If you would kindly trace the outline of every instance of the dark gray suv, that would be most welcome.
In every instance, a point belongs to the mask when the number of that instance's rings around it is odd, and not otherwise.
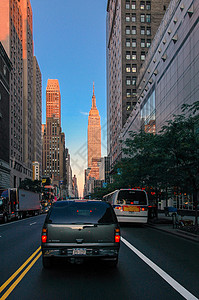
[[[85,259],[99,258],[108,261],[111,266],[116,266],[118,261],[118,256],[120,245],[120,230],[118,222],[112,206],[108,202],[93,200],[70,200],[66,201],[59,201],[55,203],[48,213],[43,226],[42,233],[42,254],[43,266],[46,268],[51,266],[52,260],[54,258],[65,258],[72,262],[80,262]]]

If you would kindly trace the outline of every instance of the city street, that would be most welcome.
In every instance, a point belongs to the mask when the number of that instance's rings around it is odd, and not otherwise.
[[[0,247],[1,251],[0,264],[0,299],[35,299],[96,299],[166,299],[199,299],[199,255],[199,244],[146,226],[125,225],[121,226],[122,238],[118,267],[112,268],[103,263],[84,263],[79,265],[75,265],[67,263],[58,263],[48,270],[42,268],[40,241],[41,230],[45,215],[28,218],[23,220],[0,225]]]

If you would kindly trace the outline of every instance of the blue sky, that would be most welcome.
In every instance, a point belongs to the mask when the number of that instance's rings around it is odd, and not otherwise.
[[[107,0],[77,0],[75,1],[63,0],[56,1],[52,0],[31,0],[31,4],[33,12],[33,26],[34,54],[36,55],[42,75],[42,84],[43,88],[42,103],[42,115],[43,123],[45,123],[45,108],[46,104],[45,93],[48,79],[59,79],[61,96],[62,128],[66,138],[66,146],[69,150],[71,156],[73,175],[76,174],[80,191],[82,192],[83,182],[83,172],[87,165],[87,136],[88,114],[91,107],[93,80],[95,83],[95,91],[97,106],[101,117],[102,135],[102,156],[106,155],[106,12]]]

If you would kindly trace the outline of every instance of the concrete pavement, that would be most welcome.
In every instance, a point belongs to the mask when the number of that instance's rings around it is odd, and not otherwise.
[[[149,221],[147,225],[155,229],[164,231],[168,233],[176,235],[180,237],[184,238],[197,242],[199,242],[199,234],[194,234],[190,232],[185,231],[177,228],[173,224],[173,218],[171,215],[166,217],[164,213],[158,213],[158,218],[154,218],[150,220]],[[193,225],[195,221],[195,217],[193,216],[182,216],[184,217],[179,216],[179,220],[182,220],[187,223],[193,223]]]

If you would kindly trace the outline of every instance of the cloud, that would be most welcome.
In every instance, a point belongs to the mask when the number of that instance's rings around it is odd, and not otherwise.
[[[79,112],[83,115],[88,116],[90,114],[87,112]]]

